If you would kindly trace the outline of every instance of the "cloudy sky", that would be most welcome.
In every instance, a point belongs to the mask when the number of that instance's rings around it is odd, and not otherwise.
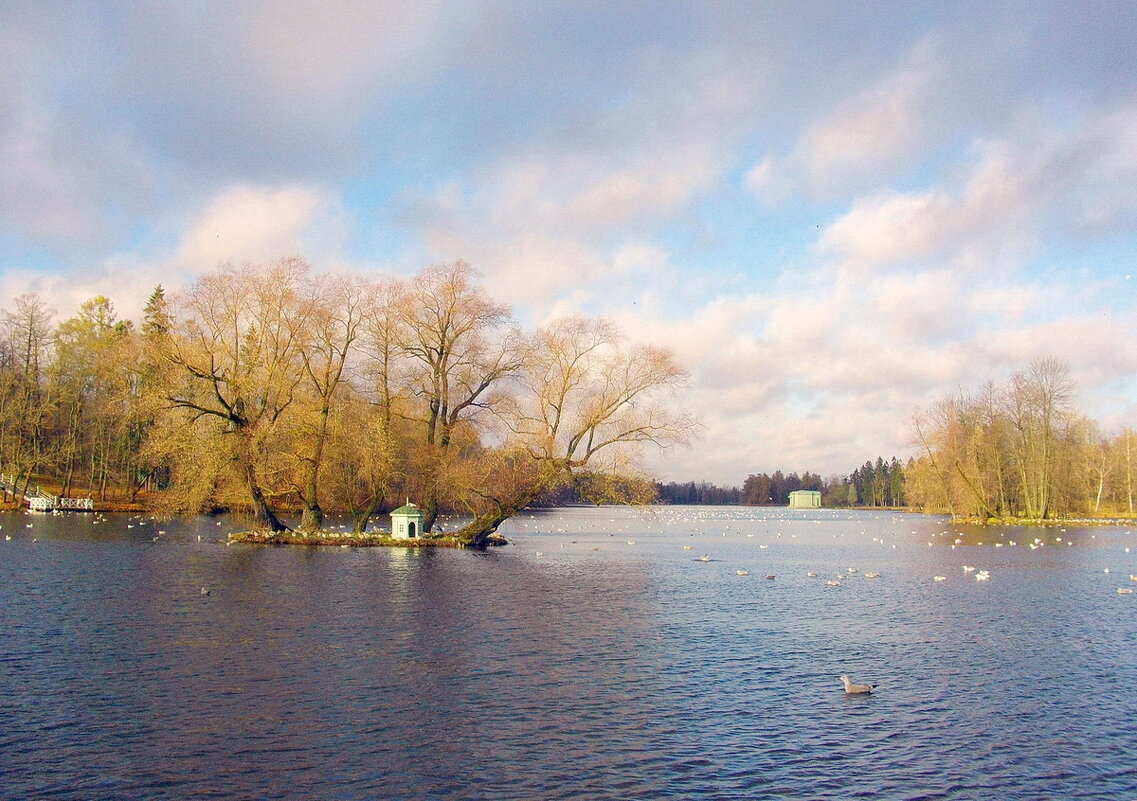
[[[121,316],[135,318],[155,283],[174,289],[220,263],[302,255],[319,269],[408,276],[428,264],[463,258],[482,271],[488,289],[530,326],[574,310],[611,317],[634,338],[670,345],[692,373],[684,403],[703,416],[704,434],[697,446],[651,460],[661,478],[738,484],[751,472],[784,469],[846,474],[868,459],[912,454],[911,413],[949,392],[1004,379],[1039,355],[1067,360],[1079,385],[1079,406],[1108,430],[1137,423],[1137,289],[1137,4],[1130,2],[559,2],[287,0],[155,3],[7,1],[0,15],[0,308],[21,292],[37,291],[63,318],[96,293],[110,296]]]

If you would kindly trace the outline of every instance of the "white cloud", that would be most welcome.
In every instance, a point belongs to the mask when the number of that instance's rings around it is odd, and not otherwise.
[[[826,117],[809,126],[789,161],[802,172],[814,192],[825,195],[862,181],[866,176],[881,172],[890,172],[907,160],[926,135],[927,114],[925,108],[930,101],[929,91],[932,80],[926,64],[906,64],[861,94],[843,101]]]
[[[986,139],[973,147],[974,160],[960,182],[949,179],[945,185],[921,191],[880,191],[855,198],[849,211],[825,228],[819,243],[823,252],[846,269],[860,273],[877,269],[909,268],[922,264],[942,264],[958,270],[983,271],[1013,269],[1056,232],[1073,233],[1091,222],[1097,227],[1137,218],[1137,194],[1132,187],[1137,174],[1137,147],[1126,123],[1134,119],[1135,107],[1125,106],[1089,115],[1070,132],[1034,126],[1031,118],[1001,139]]]
[[[795,179],[784,166],[783,161],[772,156],[768,155],[747,171],[744,178],[745,184],[753,194],[768,204],[773,204],[786,199],[795,189]]]
[[[100,294],[110,297],[120,318],[138,320],[145,301],[158,283],[172,290],[225,263],[261,263],[296,255],[307,259],[316,270],[360,269],[360,265],[347,264],[341,254],[350,221],[337,199],[324,189],[311,186],[260,187],[237,185],[223,188],[190,218],[168,224],[180,226],[180,235],[172,250],[127,251],[109,255],[72,272],[42,272],[31,269],[6,269],[0,277],[0,293],[9,298],[29,291],[39,294],[63,319],[75,313],[83,301]]]
[[[695,153],[675,154],[664,160],[652,159],[644,163],[617,170],[602,169],[588,178],[565,204],[564,214],[586,230],[608,229],[672,214],[697,192],[710,184],[715,170],[707,156]]]
[[[666,479],[708,478],[721,483],[740,483],[749,472],[778,469],[846,473],[858,466],[849,458],[904,457],[915,452],[910,424],[912,412],[957,389],[974,390],[987,380],[1002,380],[1040,355],[1066,359],[1083,391],[1085,412],[1109,425],[1117,426],[1137,385],[1137,352],[1123,346],[1137,326],[1135,312],[1090,311],[1116,290],[1113,281],[1082,282],[1078,275],[1031,277],[1020,262],[1008,261],[1003,270],[962,269],[955,253],[960,245],[917,214],[915,218],[932,229],[917,252],[928,266],[899,265],[889,260],[896,252],[883,247],[870,255],[847,242],[826,252],[828,259],[787,271],[771,290],[725,295],[679,319],[640,324],[632,330],[671,346],[693,372],[693,387],[686,402],[704,415],[706,437],[690,452],[654,456],[653,464]],[[929,191],[979,232],[979,214],[967,208],[966,191],[952,194]],[[976,175],[995,176],[982,159]],[[1006,195],[985,191],[972,194],[977,198]]]
[[[566,309],[566,300],[579,310],[620,292],[641,291],[648,283],[668,278],[672,271],[665,251],[639,232],[675,214],[697,192],[708,185],[711,168],[704,159],[622,166],[618,154],[602,153],[590,160],[579,154],[562,154],[543,158],[531,157],[505,162],[479,172],[477,191],[468,192],[454,181],[440,186],[434,193],[413,199],[403,217],[426,247],[429,260],[466,259],[485,272],[489,285],[514,301],[530,306],[538,317],[547,316],[551,307]]]
[[[305,186],[259,187],[239,185],[221,189],[194,220],[189,221],[172,261],[182,269],[197,273],[212,270],[221,262],[262,262],[293,255],[316,259],[334,249],[342,237],[345,222],[337,201],[327,192],[318,188]]]
[[[831,110],[806,124],[795,146],[783,157],[767,155],[747,171],[746,182],[751,191],[767,201],[782,199],[795,189],[823,197],[845,194],[868,185],[875,185],[907,167],[918,150],[937,137],[933,124],[936,118],[935,103],[942,98],[945,73],[939,40],[933,36],[919,41],[901,58],[899,63],[865,88],[839,100]]]
[[[886,192],[856,199],[850,210],[825,229],[820,240],[820,248],[831,253],[844,264],[872,266],[920,257],[950,241],[957,225],[950,198],[938,192],[905,193]]]

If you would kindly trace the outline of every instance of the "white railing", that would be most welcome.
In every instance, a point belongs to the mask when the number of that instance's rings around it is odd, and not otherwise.
[[[15,476],[0,474],[0,487],[16,495],[22,496],[24,501],[28,503],[30,509],[36,511],[69,510],[77,510],[94,511],[93,498],[68,498],[52,495],[43,491],[38,485],[20,490]]]

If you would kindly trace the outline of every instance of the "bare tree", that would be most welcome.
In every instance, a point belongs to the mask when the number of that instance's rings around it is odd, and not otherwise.
[[[478,497],[475,520],[459,534],[472,544],[481,544],[507,519],[559,481],[572,481],[574,473],[605,458],[609,471],[627,470],[637,446],[648,444],[664,447],[688,441],[697,428],[696,419],[660,400],[685,385],[687,375],[668,351],[651,345],[628,346],[613,325],[603,320],[574,317],[560,320],[537,332],[519,380],[520,389],[511,408],[501,410],[510,432],[506,447],[494,452],[480,472],[487,480],[466,482]]]
[[[303,531],[317,531],[323,526],[324,512],[318,500],[320,472],[323,466],[334,402],[341,395],[346,376],[345,370],[360,332],[366,306],[366,289],[363,283],[354,279],[325,277],[307,282],[301,303],[305,308],[307,335],[298,338],[298,349],[307,391],[302,405],[306,413],[300,418],[301,438],[306,445],[300,448],[301,475],[300,494],[303,501],[303,511],[299,529]]]
[[[424,500],[424,530],[431,531],[438,513],[439,481],[448,458],[455,429],[462,420],[470,420],[491,407],[500,399],[491,390],[522,367],[523,353],[521,338],[513,327],[508,307],[493,302],[476,283],[476,273],[463,261],[428,268],[415,277],[409,292],[400,304],[401,348],[414,365],[410,378],[411,389],[423,404],[427,467],[431,473]]]
[[[178,369],[176,383],[168,388],[166,398],[175,407],[188,411],[190,424],[206,418],[221,420],[231,444],[233,460],[245,487],[257,521],[277,532],[287,529],[270,507],[264,484],[276,478],[268,475],[271,438],[282,417],[295,402],[298,384],[304,380],[302,336],[306,330],[308,314],[301,294],[310,268],[300,259],[287,259],[263,266],[224,267],[199,279],[175,300],[178,336],[169,337],[166,356]]]
[[[398,474],[406,481],[405,445],[413,436],[402,424],[413,419],[410,388],[405,380],[403,319],[401,304],[408,295],[405,285],[397,280],[383,280],[370,285],[359,346],[363,356],[358,369],[356,412],[347,423],[357,434],[344,440],[338,473],[356,534],[365,531],[369,520],[381,507]]]
[[[1043,357],[1015,375],[1003,389],[988,383],[977,396],[958,395],[945,398],[915,419],[915,431],[926,452],[922,460],[938,478],[943,491],[943,503],[953,515],[974,515],[985,519],[1015,516],[1039,521],[1075,511],[1087,512],[1100,509],[1109,490],[1112,467],[1109,444],[1101,438],[1092,422],[1074,413],[1072,403],[1074,387],[1065,363]],[[928,500],[927,482],[920,482],[921,498]]]
[[[7,364],[2,398],[3,416],[0,420],[0,468],[22,479],[26,487],[33,471],[44,464],[49,445],[45,430],[51,405],[45,381],[46,365],[49,357],[52,313],[36,294],[25,294],[15,298],[13,309],[3,315],[2,324]]]
[[[1034,361],[1025,372],[1016,373],[1012,378],[1007,400],[1007,413],[1014,431],[1012,452],[1020,484],[1024,515],[1030,519],[1045,519],[1050,516],[1056,453],[1061,435],[1068,424],[1073,390],[1068,367],[1061,361],[1051,358],[1041,358]]]
[[[1132,463],[1132,445],[1133,431],[1130,427],[1125,427],[1122,432],[1121,437],[1124,456],[1124,463],[1125,485],[1124,492],[1126,507],[1129,514],[1132,515],[1134,511],[1134,487]]]
[[[928,474],[934,477],[934,481],[920,480],[922,491],[917,495],[926,510],[936,508],[941,504],[954,518],[957,514],[955,496],[952,478],[953,464],[957,461],[954,432],[955,425],[954,398],[946,398],[936,403],[929,412],[918,412],[913,415],[912,423],[917,439],[924,451],[922,463],[921,480]],[[932,486],[939,487],[940,497],[937,502]]]

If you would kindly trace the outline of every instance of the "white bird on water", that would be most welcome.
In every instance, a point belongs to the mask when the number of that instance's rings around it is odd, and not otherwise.
[[[878,685],[855,684],[845,675],[839,676],[844,686],[846,694],[852,695],[855,694],[869,694]]]

